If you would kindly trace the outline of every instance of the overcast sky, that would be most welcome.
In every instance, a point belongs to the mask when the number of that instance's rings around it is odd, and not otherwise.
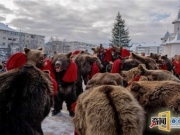
[[[51,36],[55,37],[59,37],[61,40],[65,39],[68,41],[80,41],[88,43],[98,44],[103,43],[109,43],[109,39],[111,39],[111,32],[115,18],[118,12],[119,11],[126,23],[127,28],[129,28],[130,35],[133,43],[140,43],[144,42],[148,43],[161,43],[160,38],[164,36],[167,31],[173,32],[173,26],[172,22],[176,17],[179,9],[180,1],[178,0],[0,0],[0,22],[7,24],[11,27],[21,31],[30,33],[39,34],[46,36],[46,41],[48,41]]]

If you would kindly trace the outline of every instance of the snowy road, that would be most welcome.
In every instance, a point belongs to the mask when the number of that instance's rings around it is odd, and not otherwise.
[[[62,116],[59,115],[61,114],[57,114],[57,116],[51,116],[51,114],[49,114],[49,116],[44,120],[42,124],[42,128],[44,133],[44,135],[74,135],[74,127],[72,123],[72,118],[70,117],[69,116],[68,112],[66,108],[66,104],[64,102],[63,107]],[[85,88],[84,82],[83,84],[83,88]]]
[[[74,129],[73,125],[71,121],[73,120],[71,119],[73,118],[69,117],[68,112],[64,109],[61,114],[63,115],[58,114],[55,116],[49,116],[44,120],[42,124],[42,128],[44,133],[44,135],[73,135],[74,133]]]

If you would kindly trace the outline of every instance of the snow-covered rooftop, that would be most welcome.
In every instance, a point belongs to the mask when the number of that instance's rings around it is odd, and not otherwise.
[[[0,30],[8,31],[17,32],[16,30],[10,28],[6,25],[4,23],[0,23]]]
[[[164,44],[164,45],[169,44],[176,43],[180,43],[180,32],[177,32],[177,33],[174,39],[170,41],[169,38]]]
[[[168,38],[170,35],[171,34],[167,31],[163,38],[164,39],[168,39]]]

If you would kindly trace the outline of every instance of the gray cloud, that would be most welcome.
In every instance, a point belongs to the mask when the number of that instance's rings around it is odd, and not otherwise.
[[[175,18],[177,14],[178,10],[177,6],[178,4],[178,0],[165,1],[159,0],[153,0],[149,1],[139,0],[54,0],[53,2],[49,0],[43,0],[33,1],[35,0],[22,1],[18,0],[13,2],[17,8],[13,13],[16,17],[8,24],[17,28],[25,32],[40,34],[45,35],[47,39],[53,36],[61,37],[62,41],[64,38],[71,41],[74,40],[97,44],[102,43],[108,43],[111,36],[111,32],[113,25],[114,21],[118,11],[120,11],[122,18],[126,20],[126,25],[129,29],[130,35],[132,39],[132,42],[160,42],[160,38],[164,35],[167,30],[173,31],[173,26],[171,23]],[[165,17],[161,17],[165,15]]]
[[[12,13],[14,12],[9,9],[5,7],[6,6],[0,3],[0,14],[7,14]]]
[[[5,21],[6,19],[4,17],[0,16],[0,21]]]

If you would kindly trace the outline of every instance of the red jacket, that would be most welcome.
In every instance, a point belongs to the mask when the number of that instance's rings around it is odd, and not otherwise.
[[[141,77],[141,75],[139,75],[135,76],[135,78],[127,85],[129,86],[135,81],[139,81],[139,80]]]
[[[82,51],[78,50],[75,50],[77,51],[72,52],[72,55],[75,55],[80,53]]]
[[[112,73],[120,73],[120,67],[121,61],[122,60],[118,59],[116,60],[115,60],[112,66],[111,74]]]
[[[167,68],[166,64],[162,64],[164,65],[159,65],[159,69],[162,70],[167,70]]]
[[[26,64],[27,60],[26,55],[23,53],[19,52],[14,54],[8,59],[6,66],[7,70],[16,69],[14,68],[19,68],[25,64]],[[57,91],[57,84],[55,80],[55,77],[52,66],[51,67],[51,63],[49,59],[46,59],[46,65],[40,68],[42,71],[49,71],[51,79],[53,79],[50,81],[52,81],[54,89],[53,94],[54,95]]]
[[[106,49],[105,48],[106,52],[105,56],[104,61],[107,61],[109,63],[111,60],[112,62],[112,56],[111,52],[112,54],[112,49]]]
[[[78,71],[77,66],[75,62],[71,61],[69,66],[67,70],[66,71],[66,72],[63,77],[62,80],[65,82],[75,82],[77,79],[77,73]]]
[[[51,66],[51,61],[48,59],[46,59],[46,61],[45,66],[39,68],[43,71],[49,71],[50,75],[54,80],[55,78],[55,76],[52,65]]]
[[[95,74],[100,72],[99,68],[96,63],[97,62],[94,62],[91,69],[91,73],[88,75],[88,79],[91,79]]]
[[[57,92],[58,86],[56,81],[55,76],[52,65],[51,66],[51,61],[48,59],[46,59],[46,61],[45,66],[39,68],[43,71],[49,71],[50,77],[53,84],[53,97]]]
[[[174,60],[173,63],[174,67],[175,67],[174,71],[176,74],[180,74],[180,62],[178,62]]]
[[[126,57],[130,56],[130,51],[126,49],[122,49],[121,52],[121,57]]]

